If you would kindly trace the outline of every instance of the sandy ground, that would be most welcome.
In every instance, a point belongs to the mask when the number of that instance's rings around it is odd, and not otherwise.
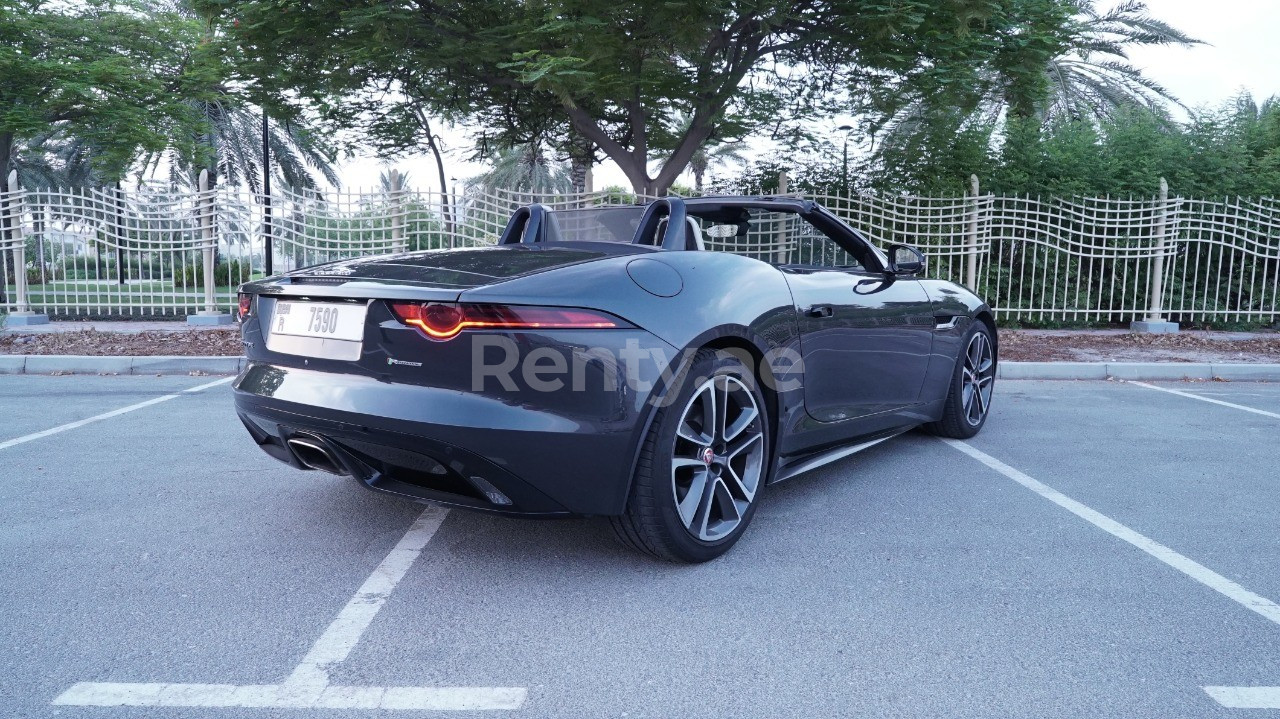
[[[1073,331],[1069,330],[1001,330],[1000,335],[1000,358],[1012,361],[1084,361],[1280,363],[1280,332],[1235,332],[1189,331],[1166,335],[1136,334],[1120,330]]]

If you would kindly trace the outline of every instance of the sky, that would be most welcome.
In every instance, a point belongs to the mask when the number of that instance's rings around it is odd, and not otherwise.
[[[1179,47],[1138,48],[1131,53],[1130,61],[1191,107],[1212,107],[1222,104],[1244,89],[1260,100],[1280,93],[1280,0],[1146,0],[1152,14],[1207,44],[1187,48]],[[484,172],[484,165],[464,161],[472,141],[467,130],[452,128],[441,133],[448,151],[445,168],[449,177],[458,177],[458,190],[466,179]],[[338,173],[348,188],[377,187],[379,171],[388,165],[374,157],[363,156],[341,163]],[[409,174],[411,185],[417,189],[439,190],[434,163],[428,155],[404,157],[393,164]],[[594,169],[594,185],[596,189],[611,185],[629,186],[629,182],[613,162],[607,161]],[[1119,0],[1099,0],[1098,7],[1111,7]],[[684,176],[680,181],[691,185],[693,180]],[[833,128],[832,140],[838,144],[838,135]]]

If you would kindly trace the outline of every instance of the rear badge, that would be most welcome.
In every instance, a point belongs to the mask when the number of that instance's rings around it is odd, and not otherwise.
[[[422,367],[422,362],[403,361],[388,357],[387,362],[388,365],[399,365],[417,367]]]

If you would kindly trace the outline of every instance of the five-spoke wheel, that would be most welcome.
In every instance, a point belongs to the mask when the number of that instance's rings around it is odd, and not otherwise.
[[[991,404],[996,372],[996,359],[992,331],[988,325],[976,319],[961,340],[960,346],[962,350],[958,355],[950,389],[944,404],[941,419],[925,425],[926,429],[938,435],[956,438],[968,438],[976,435],[987,419]]]
[[[754,513],[767,478],[771,437],[768,407],[746,356],[723,350],[699,350],[690,363],[671,382],[643,443],[625,514],[611,520],[619,538],[631,546],[666,560],[700,563],[714,558],[728,550],[742,534]]]
[[[980,426],[985,418],[990,404],[995,375],[995,366],[991,342],[985,332],[976,332],[972,336],[965,351],[962,372],[962,399],[965,420],[972,426]]]
[[[681,522],[698,540],[711,541],[725,537],[740,524],[745,512],[755,498],[762,475],[765,446],[761,412],[753,392],[738,377],[725,374],[709,378],[696,389],[684,409],[676,431],[671,463],[671,488]]]

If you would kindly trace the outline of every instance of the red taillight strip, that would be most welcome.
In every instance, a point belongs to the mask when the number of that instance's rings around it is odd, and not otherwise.
[[[605,329],[629,326],[607,314],[590,310],[566,308],[470,304],[457,305],[446,303],[391,303],[391,308],[401,322],[418,329],[432,338],[443,340],[450,339],[466,329]]]

